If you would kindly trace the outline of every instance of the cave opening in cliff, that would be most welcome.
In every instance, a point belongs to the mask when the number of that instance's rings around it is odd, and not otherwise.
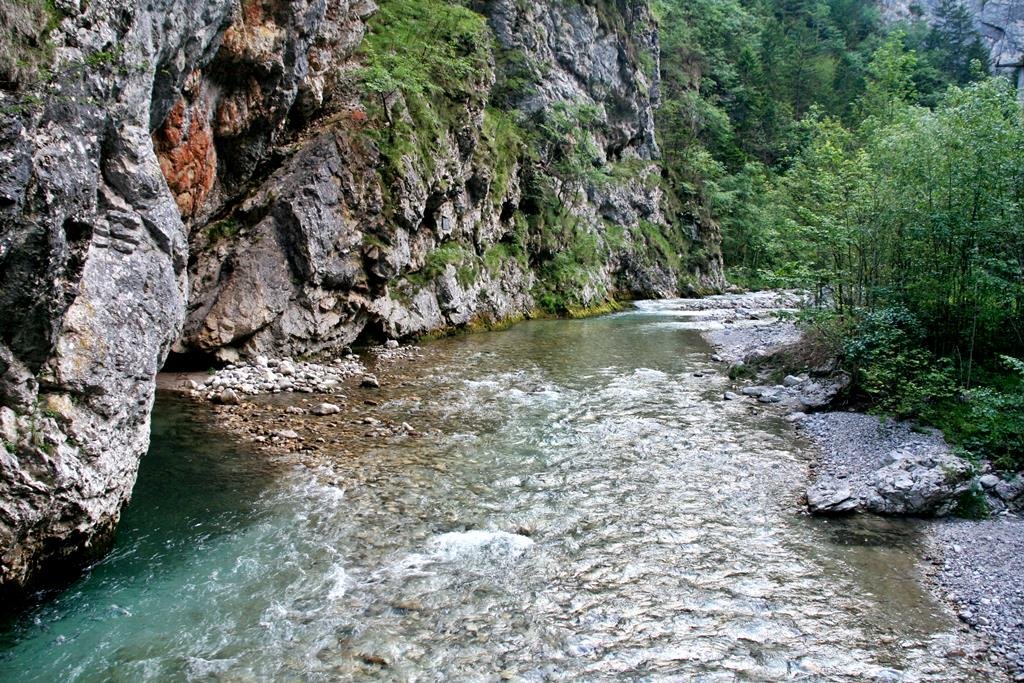
[[[190,349],[182,352],[170,352],[167,357],[160,371],[173,373],[202,372],[225,365],[225,361],[219,359],[212,353]]]
[[[373,346],[382,344],[392,337],[386,331],[382,322],[378,320],[370,319],[350,346],[355,349],[364,349]]]

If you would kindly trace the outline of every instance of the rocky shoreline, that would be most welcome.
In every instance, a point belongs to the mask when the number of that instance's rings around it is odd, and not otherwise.
[[[1024,551],[1024,476],[1002,477],[987,464],[974,467],[956,455],[937,430],[851,411],[828,411],[831,403],[849,381],[828,364],[812,374],[786,376],[779,385],[764,381],[779,375],[770,358],[800,341],[800,331],[786,315],[799,301],[795,292],[724,295],[693,302],[681,301],[680,310],[693,310],[695,319],[708,321],[701,334],[715,350],[717,360],[730,365],[730,374],[738,379],[736,390],[724,393],[724,400],[748,400],[776,408],[817,449],[818,459],[812,464],[807,499],[809,512],[820,514],[869,513],[922,517],[928,564],[921,571],[933,593],[946,603],[963,622],[989,637],[993,652],[1005,660],[1012,680],[1024,681],[1024,588],[1019,561]],[[993,517],[977,522],[950,517],[964,494],[983,496]]]
[[[390,340],[384,344],[370,347],[359,356],[346,346],[337,357],[324,357],[315,361],[258,357],[251,363],[234,363],[212,372],[162,373],[157,376],[157,388],[210,404],[227,429],[268,454],[298,456],[298,461],[315,468],[322,458],[353,456],[364,439],[415,438],[423,435],[425,431],[407,423],[395,424],[374,415],[374,408],[384,401],[402,368],[422,356],[422,350],[415,346],[400,346],[397,341]],[[412,395],[409,400],[421,400]]]

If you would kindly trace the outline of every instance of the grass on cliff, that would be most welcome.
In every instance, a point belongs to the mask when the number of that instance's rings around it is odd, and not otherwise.
[[[0,88],[11,90],[36,79],[53,54],[48,35],[58,24],[62,16],[51,0],[0,0]]]
[[[395,165],[403,155],[410,155],[428,170],[433,170],[439,142],[445,140],[468,100],[485,96],[490,70],[490,33],[484,17],[463,6],[438,0],[383,0],[379,12],[369,21],[369,31],[362,47],[364,66],[358,73],[360,85],[367,98],[371,116],[379,123],[377,142],[385,158]]]

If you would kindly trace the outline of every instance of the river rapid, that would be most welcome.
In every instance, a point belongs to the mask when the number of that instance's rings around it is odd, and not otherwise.
[[[753,414],[749,403],[720,400],[729,384],[688,317],[665,302],[643,302],[623,313],[593,319],[532,321],[504,331],[431,342],[401,382],[385,387],[373,414],[424,433],[356,443],[355,454],[300,464],[255,453],[220,429],[204,407],[161,396],[154,416],[153,443],[112,553],[69,588],[4,626],[0,638],[0,679],[13,681],[264,680],[877,680],[989,680],[981,647],[921,586],[919,540],[910,524],[867,518],[832,520],[807,517],[800,502],[811,454],[780,417]]]

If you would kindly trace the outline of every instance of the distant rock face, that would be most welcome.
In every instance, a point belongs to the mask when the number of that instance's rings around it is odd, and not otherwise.
[[[1014,79],[1024,97],[1024,4],[1016,0],[964,0],[964,5],[974,17],[976,29],[991,54],[993,72],[1004,73]],[[895,21],[919,18],[933,19],[940,0],[879,0],[884,15],[887,19]]]
[[[678,292],[682,278],[705,289],[723,285],[716,236],[690,230],[702,258],[649,258],[663,244],[643,235],[669,226],[659,187],[653,119],[657,96],[657,34],[645,0],[596,4],[491,0],[473,6],[484,15],[498,44],[471,97],[462,105],[429,159],[383,157],[354,77],[368,21],[377,9],[371,0],[202,0],[193,3],[57,0],[54,77],[26,92],[0,91],[0,459],[0,594],[13,595],[101,553],[109,543],[147,444],[155,375],[171,351],[229,359],[240,355],[309,353],[349,343],[367,330],[388,337],[525,316],[537,307],[538,264],[571,246],[563,242],[543,245],[523,227],[532,168],[516,157],[500,177],[493,163],[493,88],[508,76],[507,52],[528,58],[535,83],[531,92],[505,103],[505,110],[527,122],[562,102],[591,105],[599,114],[592,134],[601,181],[584,182],[563,208],[576,218],[576,232],[605,250],[606,258],[591,271],[574,275],[578,305],[597,304],[616,294],[663,296]],[[504,253],[514,236],[526,246],[514,259]]]

